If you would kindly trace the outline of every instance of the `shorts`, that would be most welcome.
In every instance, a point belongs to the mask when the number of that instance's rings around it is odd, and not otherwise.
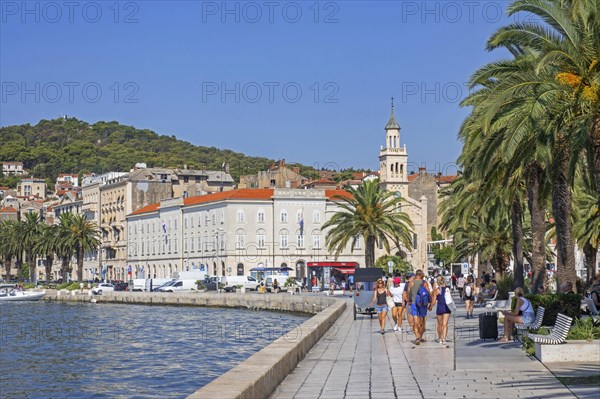
[[[465,296],[464,299],[466,301],[471,301],[475,298],[472,296]]]
[[[375,305],[376,312],[379,314],[383,312],[388,312],[389,310],[388,306],[386,305],[377,305],[376,307]]]
[[[411,306],[411,315],[415,317],[426,317],[427,315],[427,308],[425,307],[417,307],[416,304],[413,303]]]
[[[394,302],[395,307],[402,307],[403,304],[400,302]]]
[[[535,320],[535,315],[532,313],[525,313],[521,316],[524,325],[525,324],[532,324]]]

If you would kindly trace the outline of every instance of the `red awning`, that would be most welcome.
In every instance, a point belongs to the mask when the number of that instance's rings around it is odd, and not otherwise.
[[[350,268],[354,269],[358,266],[358,262],[308,262],[307,265],[309,267],[330,267],[339,268],[337,267],[346,268]]]

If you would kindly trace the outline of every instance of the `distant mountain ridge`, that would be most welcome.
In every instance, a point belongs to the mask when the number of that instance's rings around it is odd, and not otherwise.
[[[90,124],[75,118],[59,118],[51,120],[42,120],[34,126],[29,124],[9,126],[0,128],[0,161],[20,161],[33,176],[47,179],[53,183],[58,173],[102,173],[110,171],[128,171],[137,163],[146,163],[148,167],[181,167],[200,168],[204,167],[208,170],[221,170],[223,163],[229,163],[231,175],[237,183],[240,175],[254,174],[261,170],[267,170],[275,161],[269,158],[249,156],[229,150],[223,150],[212,147],[198,146],[171,136],[160,135],[150,130],[123,125],[115,121]],[[315,175],[315,169],[301,164],[290,164],[289,167],[298,166],[302,174]]]

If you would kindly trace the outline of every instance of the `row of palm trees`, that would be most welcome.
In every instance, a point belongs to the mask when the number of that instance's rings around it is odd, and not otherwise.
[[[19,282],[23,281],[22,273],[24,264],[29,264],[29,280],[33,283],[36,271],[36,260],[42,257],[45,261],[45,279],[49,281],[54,260],[59,259],[61,263],[61,271],[62,281],[67,281],[72,270],[71,261],[74,256],[77,266],[77,278],[80,283],[83,279],[83,262],[85,253],[97,249],[100,244],[100,234],[96,224],[90,221],[83,215],[75,215],[71,213],[64,213],[60,215],[58,224],[50,225],[41,222],[38,213],[27,213],[20,221],[4,220],[0,225],[0,265],[4,267],[6,276],[10,281],[13,262],[18,272],[17,277]]]
[[[589,275],[595,273],[596,256],[600,238],[600,0],[516,0],[507,8],[510,15],[523,12],[531,14],[530,22],[518,22],[500,28],[488,41],[488,50],[503,48],[511,54],[509,59],[489,63],[474,73],[469,82],[473,91],[461,104],[473,108],[458,132],[463,148],[459,160],[464,173],[461,178],[449,187],[441,207],[443,229],[453,236],[458,253],[464,256],[478,255],[501,271],[505,269],[512,257],[514,264],[515,286],[523,286],[523,272],[524,257],[528,257],[533,270],[532,287],[535,293],[546,284],[547,239],[556,238],[557,286],[564,291],[576,287],[575,258],[575,241],[584,252]]]

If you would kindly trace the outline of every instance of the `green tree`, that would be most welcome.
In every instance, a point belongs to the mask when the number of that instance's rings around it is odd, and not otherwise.
[[[35,245],[40,239],[42,229],[38,213],[26,213],[24,219],[17,223],[17,232],[18,236],[14,238],[21,241],[25,254],[25,261],[29,266],[29,276],[30,282],[35,281],[36,265],[36,258]]]
[[[394,272],[407,273],[411,271],[412,269],[410,262],[400,256],[390,255],[385,255],[380,257],[379,257],[375,263],[375,267],[381,268],[385,273],[389,273],[389,269],[388,262],[390,261],[394,262],[393,270]]]
[[[353,249],[358,238],[362,237],[365,243],[365,267],[373,267],[375,263],[375,245],[380,244],[389,252],[391,242],[399,249],[402,245],[409,250],[412,248],[412,223],[408,215],[400,210],[403,199],[381,188],[377,180],[366,182],[355,189],[351,187],[345,188],[345,195],[334,197],[340,210],[335,212],[329,220],[323,225],[322,230],[330,229],[326,235],[326,247],[337,256],[351,243],[351,249]]]
[[[10,220],[5,220],[0,223],[0,260],[5,270],[6,281],[11,281],[11,276],[12,260],[15,255],[14,250],[12,243],[13,232],[15,227],[15,222]]]
[[[96,224],[88,219],[83,215],[73,215],[68,212],[64,218],[66,224],[62,228],[61,235],[65,245],[72,249],[76,259],[77,267],[77,276],[78,282],[83,282],[83,269],[84,253],[98,248],[100,244],[100,233]],[[61,218],[61,223],[64,221]]]

